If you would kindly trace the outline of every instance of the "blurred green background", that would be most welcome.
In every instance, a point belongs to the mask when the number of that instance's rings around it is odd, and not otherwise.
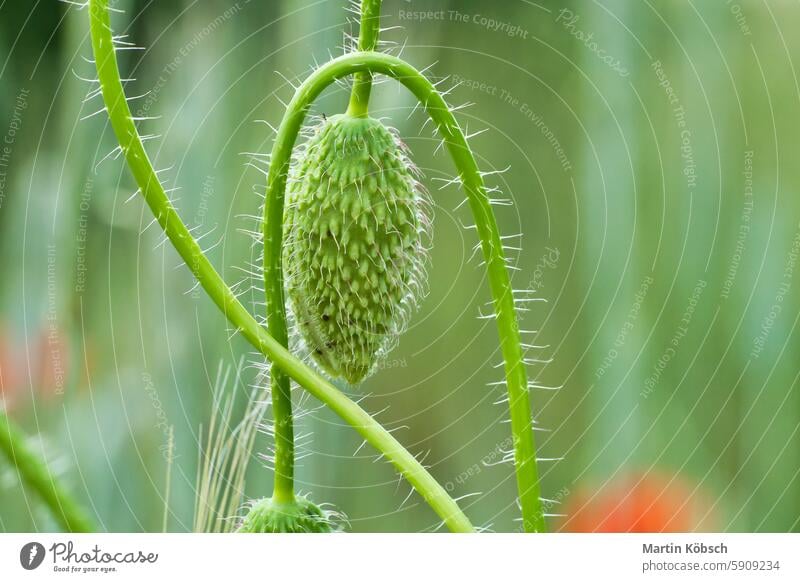
[[[384,40],[448,89],[451,104],[474,103],[459,114],[484,171],[506,171],[487,178],[515,203],[496,207],[502,232],[514,247],[514,285],[548,301],[532,303],[521,319],[532,345],[530,375],[547,388],[532,392],[541,461],[544,493],[554,529],[788,531],[800,529],[800,349],[797,326],[800,315],[800,201],[798,193],[800,6],[789,1],[607,0],[581,3],[384,0]],[[109,531],[161,531],[164,514],[169,433],[175,431],[167,530],[192,530],[200,437],[210,421],[218,370],[239,370],[225,388],[236,395],[239,416],[262,363],[205,297],[157,230],[121,160],[108,156],[116,144],[104,115],[96,98],[84,102],[92,72],[87,11],[49,1],[0,3],[0,380],[5,406],[76,495]],[[245,231],[254,229],[265,181],[246,152],[267,152],[293,83],[343,47],[343,32],[356,33],[343,0],[161,2],[120,0],[113,27],[143,49],[119,53],[135,113],[159,118],[141,123],[152,157],[188,226],[196,228],[212,260],[256,314],[264,311],[258,284],[246,272],[259,255]],[[498,462],[510,445],[503,394],[496,333],[486,314],[487,281],[472,251],[476,238],[462,192],[441,186],[454,172],[408,92],[388,82],[375,91],[371,110],[397,127],[424,172],[436,209],[429,296],[381,370],[353,393],[414,452],[418,452],[475,523],[499,532],[519,529],[512,467]],[[339,419],[310,400],[301,423],[305,456],[298,469],[299,488],[347,513],[350,531],[422,531],[439,525],[434,513]],[[47,531],[56,526],[4,460],[0,464],[0,531]],[[270,494],[269,438],[258,438],[247,476],[246,499]],[[316,113],[343,112],[348,88],[336,86],[320,99]]]

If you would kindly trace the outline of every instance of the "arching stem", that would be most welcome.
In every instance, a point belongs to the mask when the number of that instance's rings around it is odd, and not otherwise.
[[[364,52],[376,51],[380,32],[381,0],[361,0],[360,31],[358,43],[359,51]],[[349,103],[347,114],[354,117],[366,117],[368,113],[368,108],[372,84],[372,73],[367,70],[356,73]]]
[[[96,527],[82,509],[58,482],[56,477],[39,457],[27,446],[23,433],[13,424],[4,411],[0,410],[0,449],[17,471],[22,483],[35,490],[52,515],[63,527],[66,532],[75,533],[85,533],[96,531]]]
[[[505,261],[502,242],[482,177],[462,131],[443,98],[428,79],[408,63],[390,55],[372,52],[349,54],[329,62],[318,69],[301,84],[285,111],[272,151],[266,198],[264,224],[264,275],[270,315],[276,321],[283,319],[285,326],[281,253],[283,237],[283,213],[288,172],[292,150],[310,106],[323,90],[338,79],[354,73],[368,71],[392,77],[407,87],[423,105],[438,129],[455,164],[467,195],[480,239],[493,299],[496,321],[504,362],[515,456],[515,466],[524,530],[528,532],[544,532],[546,525],[541,503],[529,393],[512,288]],[[280,306],[281,314],[275,311]]]
[[[473,532],[473,527],[456,503],[421,464],[376,420],[334,386],[293,355],[260,325],[244,307],[211,264],[171,203],[148,158],[126,100],[113,45],[107,0],[89,0],[92,43],[100,87],[112,126],[125,158],[145,200],[163,231],[210,298],[245,339],[313,396],[328,406],[386,458],[435,511],[452,532]]]

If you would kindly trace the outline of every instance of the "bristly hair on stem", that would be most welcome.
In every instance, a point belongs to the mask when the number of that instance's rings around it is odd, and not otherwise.
[[[380,32],[381,0],[361,0],[360,29],[358,44],[358,51],[363,52],[371,52],[376,50]],[[368,108],[372,85],[372,75],[370,70],[358,72],[354,76],[354,81],[349,104],[347,114],[354,117],[366,117],[368,113]]]

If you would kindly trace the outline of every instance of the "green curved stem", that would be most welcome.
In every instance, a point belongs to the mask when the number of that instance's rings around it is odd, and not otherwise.
[[[0,410],[0,449],[19,473],[22,482],[37,492],[40,497],[56,520],[62,525],[65,531],[73,533],[86,533],[97,530],[91,519],[58,482],[41,458],[30,449],[25,442],[25,436],[12,422],[4,412]]]
[[[360,29],[358,48],[361,52],[376,51],[380,32],[381,0],[362,0],[361,6]],[[368,113],[368,108],[372,85],[372,74],[368,69],[355,74],[354,82],[347,113],[354,117],[366,117]]]
[[[293,355],[262,327],[244,307],[208,260],[171,203],[158,179],[146,153],[127,104],[113,47],[107,0],[90,0],[90,19],[92,42],[99,82],[112,126],[128,165],[141,190],[143,196],[164,232],[208,295],[246,340],[313,396],[328,406],[392,463],[442,519],[449,529],[458,532],[473,532],[472,525],[455,502],[418,461],[383,427],[358,405]]]
[[[487,266],[504,363],[514,446],[516,476],[525,532],[544,532],[546,525],[541,503],[529,393],[512,288],[505,261],[502,242],[482,177],[462,131],[443,98],[427,78],[405,61],[386,54],[358,52],[346,55],[329,62],[312,73],[296,91],[286,110],[272,150],[264,217],[264,269],[267,300],[272,320],[285,322],[281,253],[283,234],[283,212],[288,170],[295,141],[311,105],[324,89],[337,80],[350,74],[368,71],[392,77],[407,87],[423,105],[437,127],[455,164],[466,192],[481,242],[484,259]]]

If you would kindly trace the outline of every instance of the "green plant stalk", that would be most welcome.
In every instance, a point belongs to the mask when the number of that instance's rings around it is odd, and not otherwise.
[[[94,523],[79,505],[62,487],[43,461],[26,445],[24,435],[12,422],[4,412],[0,410],[0,449],[19,473],[22,482],[37,492],[40,497],[56,520],[62,525],[65,531],[72,533],[85,533],[96,531]]]
[[[313,396],[328,406],[392,463],[453,532],[474,532],[473,527],[456,503],[417,460],[382,426],[358,405],[293,355],[262,327],[244,307],[208,260],[171,203],[157,177],[143,146],[126,100],[113,45],[107,0],[90,0],[90,22],[92,43],[101,90],[112,126],[128,165],[148,205],[168,238],[211,299],[243,337]]]
[[[358,48],[360,52],[376,51],[380,30],[381,0],[362,0],[361,6],[360,29]],[[368,108],[372,85],[372,73],[366,69],[355,74],[354,81],[347,113],[354,117],[366,117],[368,113]]]
[[[275,447],[274,452],[274,478],[273,499],[277,502],[288,503],[294,500],[294,435],[291,390],[290,379],[274,359],[270,369],[271,381],[272,409],[274,420]],[[288,348],[288,335],[285,308],[283,273],[282,269],[268,269],[266,265],[280,264],[281,245],[264,244],[264,280],[274,280],[276,284],[265,286],[268,331],[282,347]],[[271,256],[275,250],[278,257]],[[269,200],[265,204],[269,206]]]
[[[515,466],[524,530],[528,532],[545,532],[546,525],[541,503],[529,392],[512,289],[505,261],[502,242],[482,177],[464,135],[442,96],[428,79],[407,62],[392,56],[374,52],[364,53],[358,52],[339,57],[318,68],[297,89],[285,112],[272,150],[264,217],[264,273],[268,307],[273,321],[285,321],[282,272],[283,213],[288,172],[295,142],[311,105],[324,89],[342,77],[365,71],[387,75],[405,85],[423,105],[438,129],[454,162],[467,195],[480,239],[490,285],[504,362],[515,456]],[[281,314],[275,312],[275,307],[280,307]]]
[[[291,503],[295,500],[294,487],[294,425],[293,420],[290,379],[282,369],[273,361],[270,371],[271,375],[271,390],[275,440],[274,457],[274,477],[273,498],[276,502],[285,503]],[[275,339],[283,346],[288,345],[288,338],[285,324],[281,330],[268,316],[268,323],[269,329]]]
[[[294,499],[294,430],[290,379],[276,361],[272,360],[270,371],[271,381],[272,410],[274,421],[275,446],[274,451],[274,476],[273,499],[280,503],[291,503]],[[283,274],[282,270],[276,272],[270,271],[270,277],[275,277],[278,284],[274,286],[268,286],[265,291],[268,329],[270,333],[280,345],[288,349],[288,333],[284,307],[284,291]],[[264,263],[273,263],[273,257],[267,258],[267,248],[275,248],[266,244],[264,252]],[[280,245],[277,252],[280,254]],[[280,312],[280,317],[275,316]]]

